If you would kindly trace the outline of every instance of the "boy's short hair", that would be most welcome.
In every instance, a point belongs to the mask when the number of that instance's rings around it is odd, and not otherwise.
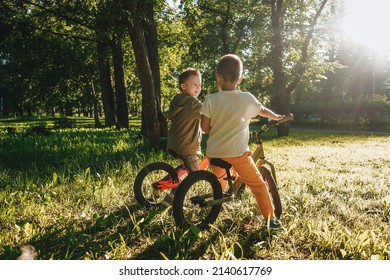
[[[218,74],[222,77],[225,82],[234,82],[238,81],[242,74],[243,70],[243,65],[241,60],[237,55],[231,54],[227,54],[220,59],[217,65],[217,74]]]
[[[200,71],[196,68],[194,68],[190,67],[185,69],[180,73],[178,81],[179,89],[182,90],[181,88],[181,84],[185,82],[189,77],[193,75],[201,77]]]

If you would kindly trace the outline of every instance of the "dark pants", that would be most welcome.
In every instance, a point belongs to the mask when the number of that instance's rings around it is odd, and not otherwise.
[[[178,169],[182,168],[184,162],[185,169],[186,168],[189,172],[193,172],[199,170],[200,170],[198,159],[198,156],[196,155],[188,155],[184,156],[180,156],[180,160],[182,163],[174,169],[176,170],[180,170]],[[171,190],[172,195],[173,194],[175,194],[176,190],[176,188],[175,188]]]

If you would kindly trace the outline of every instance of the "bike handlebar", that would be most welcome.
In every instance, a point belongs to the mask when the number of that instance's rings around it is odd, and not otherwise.
[[[282,119],[277,121],[275,120],[272,121],[264,125],[263,126],[260,130],[256,132],[256,137],[258,143],[260,140],[260,134],[264,133],[266,131],[271,127],[276,126],[289,121],[292,121],[294,118],[293,114],[289,114],[291,115],[286,116]]]
[[[272,121],[270,122],[270,126],[276,126],[283,123],[290,121],[292,121],[294,118],[293,114],[289,114],[291,115],[286,116],[282,119],[278,121]]]

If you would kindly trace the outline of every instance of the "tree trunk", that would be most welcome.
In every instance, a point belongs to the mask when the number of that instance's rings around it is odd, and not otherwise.
[[[7,99],[4,95],[4,97],[0,97],[1,104],[2,108],[2,115],[3,117],[7,117],[9,116],[9,112]]]
[[[106,45],[102,42],[98,42],[97,45],[99,68],[100,79],[102,95],[102,99],[104,111],[105,121],[105,126],[109,127],[115,125],[115,102],[113,90],[111,82],[110,68],[108,56],[108,49]]]
[[[282,23],[282,18],[283,0],[271,0],[271,20],[273,32],[273,45],[272,54],[273,76],[273,86],[274,90],[271,96],[271,109],[277,113],[286,115],[290,114],[290,95],[287,91],[287,79],[285,73],[283,69],[283,60],[282,60],[284,48],[283,44]],[[284,124],[277,127],[279,137],[283,136],[287,136],[289,133],[289,124]]]
[[[161,96],[160,67],[158,51],[158,37],[156,23],[154,17],[154,1],[147,1],[142,3],[142,7],[146,10],[146,20],[144,17],[141,23],[147,35],[145,38],[148,54],[151,69],[153,78],[155,92],[155,96],[157,104],[157,109],[158,119],[160,131],[160,136],[166,136],[167,132],[167,125],[166,120],[162,112],[161,107]]]
[[[288,85],[286,74],[283,68],[284,39],[283,36],[283,12],[284,0],[271,0],[271,21],[273,33],[272,65],[273,69],[273,81],[274,91],[271,97],[271,103],[272,109],[278,113],[287,115],[290,114],[291,104],[291,94],[301,80],[305,72],[308,58],[308,48],[314,33],[314,28],[328,0],[323,0],[321,3],[314,16],[310,21],[309,29],[304,39],[301,50],[301,57],[296,66],[296,75]],[[288,136],[289,132],[289,122],[278,126],[278,136]]]
[[[160,128],[158,116],[158,106],[154,84],[154,81],[151,68],[145,39],[140,19],[135,0],[123,0],[123,7],[125,11],[129,12],[129,19],[127,22],[128,29],[132,43],[138,71],[142,90],[142,135],[149,140],[152,145],[159,146],[160,132]]]
[[[115,89],[116,103],[117,128],[124,128],[129,129],[129,119],[127,99],[126,86],[124,69],[123,52],[122,46],[120,42],[115,42],[112,47],[113,58],[114,74]]]
[[[93,81],[92,83],[91,81],[89,86],[90,88],[90,93],[93,99],[93,107],[94,123],[94,127],[97,128],[101,127],[101,125],[99,117],[99,110],[98,97],[97,97],[94,85]],[[79,111],[80,113],[80,110]]]

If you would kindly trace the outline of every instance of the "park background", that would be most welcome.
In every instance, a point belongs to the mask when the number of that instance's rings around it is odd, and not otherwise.
[[[386,35],[388,2],[384,1],[279,0],[217,1],[23,1],[3,0],[0,5],[0,140],[0,259],[16,259],[22,246],[28,244],[34,247],[39,259],[389,259],[389,198],[390,62],[390,40]],[[177,76],[185,67],[199,67],[203,76],[201,100],[216,90],[215,67],[220,56],[236,52],[244,62],[244,81],[240,88],[254,94],[263,104],[282,114],[294,113],[295,121],[266,135],[266,153],[277,167],[284,208],[285,233],[279,236],[271,236],[261,229],[261,220],[250,193],[231,205],[234,210],[223,213],[211,232],[181,231],[175,227],[169,209],[157,208],[147,211],[136,204],[132,188],[136,174],[146,164],[156,161],[176,162],[163,151],[168,125],[163,116],[172,97],[178,93]]]

